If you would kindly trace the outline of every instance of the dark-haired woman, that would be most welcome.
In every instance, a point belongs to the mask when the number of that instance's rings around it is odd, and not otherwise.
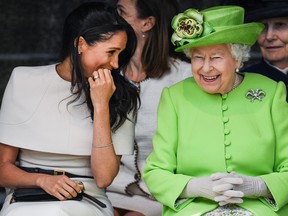
[[[62,57],[60,63],[46,66],[30,67],[17,67],[13,71],[4,96],[0,114],[0,170],[0,184],[8,188],[40,188],[60,201],[44,202],[13,202],[12,195],[13,189],[7,197],[0,216],[28,215],[32,216],[47,215],[83,215],[88,216],[113,215],[113,209],[105,193],[105,188],[111,184],[119,169],[121,155],[133,153],[134,123],[134,117],[138,102],[137,90],[119,74],[132,57],[136,44],[136,38],[133,30],[125,20],[115,13],[115,9],[105,3],[83,3],[67,17],[64,25]],[[105,204],[106,208],[85,198],[81,201],[69,200],[83,191]]]
[[[121,165],[119,173],[109,188],[107,194],[113,205],[117,210],[120,215],[143,215],[156,216],[161,215],[162,207],[150,194],[146,186],[141,177],[143,169],[146,163],[146,157],[152,152],[152,138],[156,128],[156,118],[157,108],[161,93],[163,88],[170,86],[186,78],[191,75],[191,65],[183,60],[184,54],[176,53],[170,39],[172,35],[173,31],[171,27],[171,23],[173,16],[179,13],[179,6],[177,1],[173,0],[118,0],[117,7],[118,12],[133,28],[137,37],[137,47],[135,53],[128,65],[123,72],[124,76],[138,88],[141,101],[141,105],[137,113],[137,119],[135,129],[135,144],[136,146],[134,155],[123,156],[121,160]]]

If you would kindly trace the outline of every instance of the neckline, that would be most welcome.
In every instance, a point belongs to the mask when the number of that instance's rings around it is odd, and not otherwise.
[[[147,76],[146,78],[142,80],[137,82],[129,79],[126,77],[127,81],[128,79],[130,83],[136,86],[137,86],[146,81],[150,79],[151,78]]]
[[[60,61],[59,63],[55,63],[54,66],[54,70],[57,75],[58,78],[63,81],[67,83],[71,84],[71,81],[66,79],[61,75],[57,69],[57,65],[58,67],[60,65]]]
[[[146,78],[138,82],[137,82],[130,80],[126,77],[127,80],[135,87],[136,87],[138,93],[140,93],[141,89],[141,83],[143,83],[149,80],[151,78],[147,76]]]
[[[230,93],[235,89],[240,86],[244,79],[244,75],[242,75],[238,73],[236,73],[236,76],[234,81],[233,86],[231,90],[223,94],[229,94]]]

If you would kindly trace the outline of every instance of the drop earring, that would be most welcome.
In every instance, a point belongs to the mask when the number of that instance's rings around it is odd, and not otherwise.
[[[142,38],[145,38],[145,33],[142,33]]]
[[[236,68],[236,73],[240,72],[239,71],[239,68]]]

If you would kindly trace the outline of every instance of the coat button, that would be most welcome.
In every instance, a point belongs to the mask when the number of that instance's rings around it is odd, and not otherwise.
[[[229,119],[228,117],[223,117],[223,122],[226,123],[230,120]]]
[[[230,133],[230,129],[224,129],[224,134],[227,135]]]
[[[226,99],[228,95],[229,94],[223,94],[222,97],[222,99]]]
[[[231,145],[231,141],[230,140],[226,140],[225,139],[224,144],[227,146]]]
[[[230,154],[226,154],[225,157],[227,159],[231,159],[231,155]]]
[[[225,103],[223,106],[222,104],[222,110],[225,111],[229,108],[228,107]]]
[[[226,169],[228,173],[231,173],[233,170],[233,168],[229,166],[230,167],[226,167],[228,168]]]

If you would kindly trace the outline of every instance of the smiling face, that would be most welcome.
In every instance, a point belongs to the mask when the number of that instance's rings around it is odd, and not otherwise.
[[[258,43],[260,47],[263,57],[267,60],[272,64],[282,69],[288,67],[288,17],[283,17],[279,18],[273,18],[262,20],[262,22],[265,26],[265,28],[260,35],[258,39]]]
[[[191,60],[192,66],[192,70],[194,78],[199,87],[205,91],[211,94],[216,94],[218,93],[223,94],[228,92],[232,90],[235,79],[235,69],[239,68],[239,64],[232,55],[228,44],[217,44],[219,45],[214,45],[199,47],[192,48]]]
[[[92,76],[93,72],[101,68],[112,70],[112,69],[116,69],[119,67],[118,62],[119,54],[125,49],[127,41],[127,35],[125,31],[120,31],[111,36],[110,38],[105,41],[98,42],[91,46],[88,45],[84,39],[84,38],[80,37],[79,42],[79,47],[78,49],[81,53],[81,61],[86,77]]]

